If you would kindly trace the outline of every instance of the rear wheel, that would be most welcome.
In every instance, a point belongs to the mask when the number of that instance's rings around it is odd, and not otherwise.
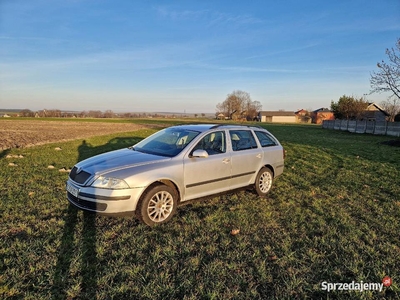
[[[255,183],[255,189],[258,195],[262,197],[264,197],[268,194],[272,187],[273,181],[273,175],[272,171],[268,168],[267,167],[263,167],[259,172],[257,175]]]
[[[166,222],[170,220],[175,213],[177,208],[177,192],[171,187],[164,185],[157,185],[150,188],[141,198],[139,202],[137,207],[136,214],[139,219],[146,224],[150,226],[154,226],[156,224],[161,224]]]

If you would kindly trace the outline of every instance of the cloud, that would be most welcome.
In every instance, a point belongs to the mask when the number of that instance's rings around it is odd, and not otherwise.
[[[205,22],[210,26],[214,26],[230,24],[242,25],[245,24],[255,24],[264,22],[260,19],[248,14],[235,14],[227,13],[211,10],[174,10],[169,8],[165,6],[159,6],[155,8],[157,12],[163,17],[168,18],[175,21],[180,21],[193,20],[197,21],[201,20]]]
[[[166,18],[169,18],[173,20],[190,20],[202,18],[206,17],[209,11],[207,10],[200,10],[196,11],[192,10],[187,10],[179,11],[168,9],[167,7],[163,6],[159,6],[155,8],[157,12],[157,13]]]
[[[279,51],[271,52],[265,54],[249,56],[250,57],[244,58],[249,60],[252,59],[256,59],[265,57],[269,56],[278,55],[286,53],[296,52],[298,51],[305,50],[319,46],[322,43],[316,42],[315,43],[311,43],[303,46],[291,48],[284,49]]]
[[[240,25],[249,24],[259,24],[264,22],[261,19],[254,17],[251,15],[236,15],[227,13],[213,12],[212,17],[212,19],[209,25],[231,24],[236,24]]]
[[[0,64],[0,68],[3,72],[0,73],[0,79],[7,80],[16,80],[24,78],[38,78],[38,76],[43,76],[47,78],[59,74],[76,74],[93,73],[97,76],[99,70],[104,74],[115,71],[132,72],[150,70],[173,69],[175,70],[182,67],[193,67],[197,68],[202,62],[210,60],[207,57],[207,47],[202,49],[200,45],[193,47],[193,43],[175,43],[170,44],[157,45],[128,50],[119,50],[99,52],[92,52],[73,54],[66,56],[60,56],[53,58],[41,58],[9,59]]]

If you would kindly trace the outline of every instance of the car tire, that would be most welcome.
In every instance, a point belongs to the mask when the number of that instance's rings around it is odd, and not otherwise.
[[[171,187],[166,185],[161,184],[151,187],[144,193],[139,201],[138,206],[136,210],[136,215],[140,221],[150,226],[153,226],[157,224],[161,224],[169,221],[173,216],[176,213],[178,201],[177,202],[178,197],[175,189]]]
[[[272,170],[266,167],[263,167],[258,173],[256,177],[255,185],[255,189],[258,195],[262,197],[265,197],[270,191],[272,187],[273,183],[273,175]]]

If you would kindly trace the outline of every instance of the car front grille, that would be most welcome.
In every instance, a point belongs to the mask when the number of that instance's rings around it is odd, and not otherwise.
[[[105,211],[107,207],[107,204],[103,203],[98,203],[90,201],[83,200],[78,198],[71,194],[72,193],[67,192],[67,196],[70,201],[74,204],[75,204],[81,208],[96,211]]]
[[[80,184],[82,184],[86,182],[87,180],[91,175],[91,174],[82,170],[81,172],[77,173],[77,167],[74,167],[71,171],[69,177],[74,181]]]

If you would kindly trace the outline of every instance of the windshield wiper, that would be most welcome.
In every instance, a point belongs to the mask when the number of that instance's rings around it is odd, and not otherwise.
[[[145,150],[141,148],[136,148],[132,146],[132,147],[129,148],[132,149],[134,151],[135,151],[148,154],[154,154],[153,152],[146,150]]]

